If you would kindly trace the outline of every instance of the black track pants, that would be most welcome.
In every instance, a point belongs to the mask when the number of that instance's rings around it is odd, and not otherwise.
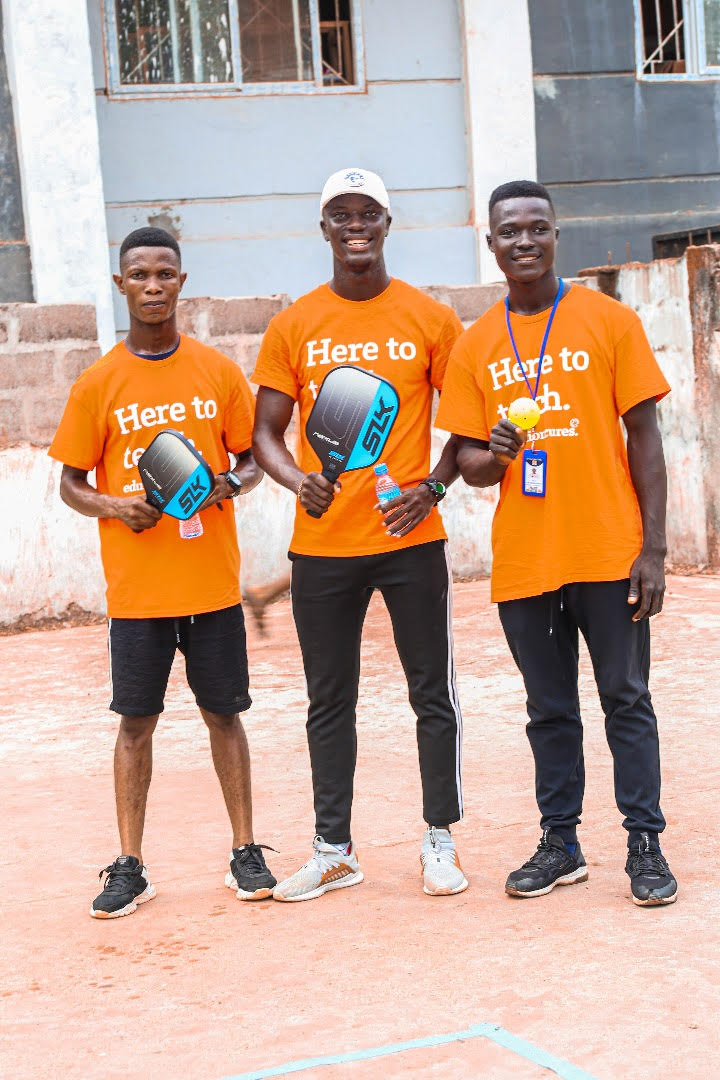
[[[423,816],[428,824],[447,825],[462,818],[461,769],[462,725],[455,684],[451,626],[451,579],[445,541],[437,541],[383,554],[346,558],[297,556],[291,553],[293,611],[303,656],[309,699],[307,730],[313,778],[317,833],[332,844],[349,840],[356,752],[356,715],[362,627],[373,588],[381,591],[391,618],[396,646],[408,681],[410,703],[417,717],[417,736],[423,793]]]
[[[650,659],[649,621],[632,622],[633,608],[627,604],[629,580],[605,582],[574,583],[552,593],[499,603],[499,614],[510,649],[525,682],[529,720],[526,728],[535,761],[537,798],[543,828],[550,827],[570,843],[576,838],[576,827],[580,820],[584,790],[583,734],[578,700],[578,629],[587,643],[605,719],[606,735],[614,760],[615,798],[633,843],[642,831],[661,833],[666,823],[659,806],[660,768],[657,724],[648,687]]]

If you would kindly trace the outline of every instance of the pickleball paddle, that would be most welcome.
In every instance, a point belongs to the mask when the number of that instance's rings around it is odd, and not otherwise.
[[[184,435],[172,429],[164,429],[153,440],[138,460],[138,467],[148,502],[164,513],[181,521],[186,521],[193,516],[214,488],[215,478],[212,470],[206,461]]]
[[[307,439],[320,461],[324,478],[334,484],[342,472],[366,468],[373,465],[381,455],[399,410],[399,397],[394,387],[384,379],[353,365],[345,365],[331,370],[324,379],[306,424]],[[318,513],[308,511],[311,517],[321,517]]]

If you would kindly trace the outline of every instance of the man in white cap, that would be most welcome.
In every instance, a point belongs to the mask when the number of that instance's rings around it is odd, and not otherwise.
[[[425,828],[421,849],[424,892],[431,895],[456,894],[468,888],[448,827],[462,817],[460,758],[462,725],[455,683],[451,629],[451,580],[445,533],[437,506],[457,474],[455,441],[450,439],[433,471],[429,471],[432,393],[441,387],[451,348],[463,329],[454,311],[402,281],[388,277],[383,247],[391,223],[389,197],[380,176],[361,168],[346,168],[330,176],[321,193],[321,231],[333,254],[333,278],[272,318],[252,378],[259,386],[253,448],[260,466],[298,498],[291,549],[293,611],[304,661],[309,699],[307,728],[312,770],[316,819],[312,858],[272,893],[277,901],[301,901],[362,882],[350,824],[356,754],[356,711],[362,627],[372,591],[381,592],[391,617],[396,645],[407,677],[410,701],[416,715]],[[402,494],[379,512],[371,469],[346,472],[335,487],[323,477],[305,435],[306,421],[325,375],[341,362],[367,368],[394,384],[400,399],[399,414],[382,455]],[[286,446],[285,437],[295,402],[299,403],[301,436],[298,464]]]

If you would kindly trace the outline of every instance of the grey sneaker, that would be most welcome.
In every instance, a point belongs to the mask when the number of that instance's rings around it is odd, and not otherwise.
[[[326,843],[322,837],[318,835],[313,840],[314,853],[310,860],[301,867],[297,872],[274,888],[272,896],[276,901],[295,902],[312,899],[332,890],[349,887],[359,883],[363,880],[363,874],[359,867],[353,844],[348,855],[344,855],[335,847]]]
[[[468,887],[468,883],[460,866],[454,844],[449,830],[429,826],[423,835],[421,853],[421,868],[423,875],[423,892],[428,895],[453,895],[464,891]]]

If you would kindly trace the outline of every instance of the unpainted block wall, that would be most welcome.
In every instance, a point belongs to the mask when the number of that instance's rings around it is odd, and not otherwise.
[[[0,305],[0,503],[5,509],[5,528],[0,550],[0,626],[26,625],[80,610],[102,613],[105,604],[96,521],[79,516],[63,504],[58,495],[60,466],[45,454],[75,377],[101,354],[96,339],[94,311],[89,306]],[[233,358],[248,377],[251,373],[264,331],[272,316],[290,303],[286,295],[255,298],[197,298],[181,301],[178,310],[181,331],[209,343]],[[285,570],[295,504],[292,495],[267,478],[256,491],[234,503],[243,554],[243,582],[262,582]],[[475,493],[458,485],[445,503],[445,521],[451,536],[455,569],[462,577],[489,572],[489,530],[495,503],[494,491]],[[429,289],[441,301],[452,304],[465,322],[473,320],[503,293],[500,286],[443,287]],[[445,436],[436,431],[432,457],[438,457]],[[296,433],[291,428],[287,440],[292,444]]]
[[[102,613],[104,593],[96,523],[69,510],[58,497],[59,466],[47,457],[46,450],[73,380],[98,355],[93,308],[84,306],[43,307],[30,304],[0,305],[0,504],[5,510],[0,555],[0,627],[63,616],[69,610]],[[690,249],[687,258],[588,272],[584,285],[604,288],[635,308],[643,318],[649,337],[674,391],[659,408],[669,472],[669,561],[675,565],[720,568],[720,452],[715,436],[720,420],[720,304],[718,300],[720,248]],[[199,298],[180,302],[180,328],[232,356],[249,377],[267,322],[289,302],[285,295],[257,298]],[[260,583],[285,570],[295,504],[292,495],[266,478],[258,490],[234,503],[243,551],[243,582]],[[462,577],[488,574],[490,566],[490,532],[497,491],[476,491],[457,483],[442,506],[456,575]],[[504,294],[502,285],[481,286],[436,286],[428,289],[437,299],[452,305],[467,325]],[[438,458],[445,436],[433,432],[433,461]]]
[[[100,357],[94,308],[90,305],[58,305],[42,306],[29,303],[0,304],[0,447],[27,444],[46,447],[51,439],[71,385],[81,372]]]

